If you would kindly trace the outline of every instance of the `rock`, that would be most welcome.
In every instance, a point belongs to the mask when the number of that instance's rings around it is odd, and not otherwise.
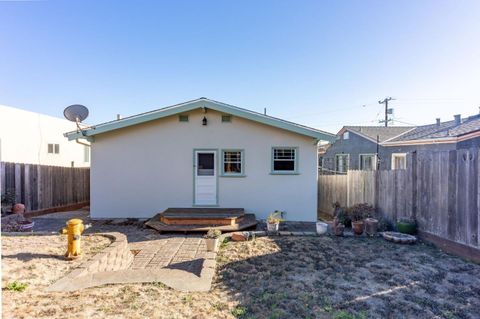
[[[247,232],[236,232],[232,234],[231,239],[234,241],[247,241],[249,236],[249,233]]]

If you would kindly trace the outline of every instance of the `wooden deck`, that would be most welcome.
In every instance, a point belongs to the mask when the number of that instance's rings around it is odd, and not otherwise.
[[[215,228],[225,232],[242,230],[256,226],[257,222],[254,214],[245,214],[243,208],[168,208],[167,210],[156,215],[145,224],[161,232],[203,232],[207,231],[211,228]]]

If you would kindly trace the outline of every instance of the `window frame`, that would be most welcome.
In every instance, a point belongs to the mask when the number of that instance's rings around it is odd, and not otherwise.
[[[345,140],[349,140],[349,131],[345,131],[342,135],[342,139]]]
[[[344,153],[346,154],[339,153],[341,154],[335,154],[335,172],[338,173],[346,174],[350,168],[350,154],[348,153]],[[339,171],[338,166],[337,156],[338,157],[340,156],[345,156],[347,157],[346,164],[347,162],[346,171],[344,172]]]
[[[60,144],[58,143],[47,143],[47,154],[57,155],[60,154]]]
[[[189,115],[187,114],[180,114],[178,117],[179,122],[184,123],[188,123],[189,121]]]
[[[232,116],[229,114],[222,114],[221,117],[221,122],[224,123],[231,123],[232,121]]]
[[[228,148],[230,149],[221,149],[220,153],[221,155],[221,167],[220,176],[225,177],[246,177],[245,172],[245,150],[243,149],[232,149]],[[239,152],[241,156],[240,167],[241,167],[241,171],[242,172],[238,173],[225,172],[225,153],[228,152]]]
[[[361,170],[370,171],[363,168],[362,167],[362,156],[373,156],[373,164],[372,170],[376,170],[377,168],[377,154],[373,153],[361,153],[363,154],[359,154],[359,166],[358,164],[359,170]]]
[[[298,147],[286,146],[273,146],[271,149],[271,170],[270,174],[273,175],[299,175],[299,149]],[[275,170],[274,167],[274,163],[275,161],[274,156],[275,150],[281,150],[279,149],[288,150],[294,150],[295,152],[294,165],[294,170]]]
[[[407,153],[392,153],[391,158],[391,170],[404,169],[406,169],[407,163]],[[396,157],[404,158],[404,162],[405,166],[404,168],[400,168],[394,167]]]

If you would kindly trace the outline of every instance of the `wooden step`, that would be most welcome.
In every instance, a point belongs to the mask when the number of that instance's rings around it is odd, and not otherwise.
[[[160,214],[157,214],[151,219],[145,223],[145,225],[161,232],[181,232],[185,233],[192,232],[206,232],[210,229],[213,228],[221,230],[223,232],[230,232],[242,230],[255,227],[258,223],[256,219],[254,214],[245,214],[241,220],[237,224],[231,225],[198,225],[200,224],[192,225],[183,225],[169,224],[163,223],[160,219]]]
[[[232,226],[240,222],[244,218],[244,208],[169,208],[160,214],[160,221],[165,224],[172,225],[230,225]]]

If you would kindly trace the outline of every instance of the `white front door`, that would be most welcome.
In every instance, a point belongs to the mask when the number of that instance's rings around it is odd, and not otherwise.
[[[195,189],[194,194],[194,205],[217,205],[217,160],[216,151],[195,151],[194,161],[195,159],[194,168],[194,185]]]

